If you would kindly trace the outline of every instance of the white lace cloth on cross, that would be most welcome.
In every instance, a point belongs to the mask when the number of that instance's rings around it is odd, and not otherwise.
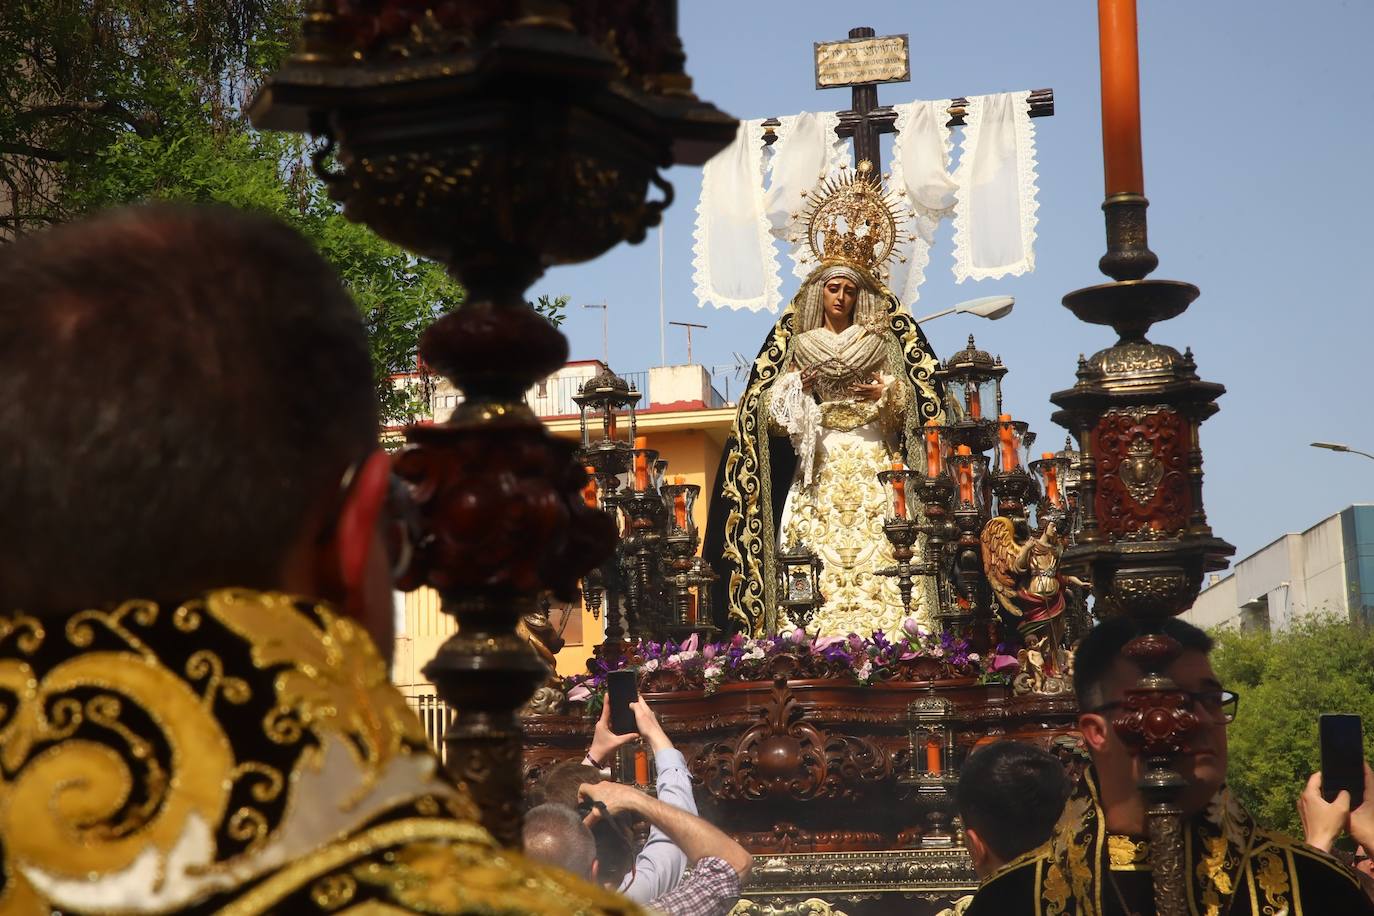
[[[952,218],[954,229],[954,276],[958,282],[1017,275],[1033,269],[1037,200],[1034,130],[1029,117],[1028,91],[969,97],[958,166],[951,174],[953,136],[947,124],[950,100],[925,100],[898,105],[889,187],[900,195],[910,209],[909,223],[902,227],[910,238],[898,251],[885,282],[908,307],[918,299],[938,227],[943,219]],[[816,265],[796,218],[804,208],[803,192],[813,190],[824,177],[852,164],[849,142],[833,133],[838,117],[832,112],[806,113],[781,118],[771,149],[763,143],[762,120],[742,121],[735,142],[706,164],[696,216],[693,275],[698,304],[776,312],[782,300],[780,269],[774,239],[782,240],[792,256],[794,273],[803,279]]]

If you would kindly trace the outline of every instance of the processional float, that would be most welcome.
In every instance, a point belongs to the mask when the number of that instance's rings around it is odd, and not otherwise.
[[[524,291],[549,265],[592,259],[620,241],[638,242],[672,199],[660,167],[703,162],[734,138],[735,122],[692,94],[672,2],[310,0],[298,51],[257,96],[250,111],[257,126],[315,134],[315,169],[348,215],[414,252],[444,262],[469,291],[467,303],[426,332],[421,355],[465,394],[449,422],[412,428],[396,469],[413,491],[423,535],[402,587],[433,586],[460,627],[424,670],[458,715],[446,737],[452,774],[468,782],[492,832],[508,844],[517,839],[524,743],[526,774],[561,756],[580,756],[591,728],[584,719],[552,715],[516,716],[548,673],[515,629],[545,590],[570,599],[582,580],[608,617],[606,662],[625,651],[627,634],[610,626],[615,593],[634,594],[648,625],[677,638],[699,626],[692,608],[710,572],[695,560],[694,532],[676,523],[678,503],[698,494],[653,479],[653,458],[640,443],[613,444],[601,458],[644,465],[645,479],[615,488],[590,436],[580,452],[548,435],[522,400],[523,391],[566,360],[566,340],[525,304]],[[1092,585],[1097,611],[1160,620],[1190,607],[1205,571],[1219,567],[1232,548],[1212,535],[1203,510],[1198,430],[1224,389],[1198,379],[1191,355],[1145,339],[1150,325],[1181,313],[1198,293],[1190,284],[1145,279],[1157,262],[1146,243],[1133,0],[1099,0],[1102,47],[1108,283],[1070,293],[1063,301],[1081,320],[1113,326],[1119,341],[1079,363],[1076,385],[1051,397],[1080,446],[1030,461],[1028,431],[1008,418],[971,416],[1000,367],[972,344],[943,367],[961,419],[927,430],[930,467],[885,471],[898,582],[946,569],[946,629],[992,651],[990,623],[1009,586],[982,558],[1010,542],[1029,555],[1030,537]],[[946,801],[953,765],[976,742],[1001,735],[1045,739],[1066,734],[1076,710],[1050,679],[1066,632],[1048,636],[1049,675],[1023,690],[942,676],[948,668],[920,658],[903,670],[903,689],[841,685],[825,658],[780,652],[757,683],[726,683],[713,693],[666,690],[657,700],[669,730],[684,741],[703,802],[759,856],[750,892],[755,910],[822,912],[841,900],[858,909],[912,908],[912,896],[934,902],[973,883]],[[1149,672],[1112,724],[1145,758],[1158,913],[1182,914],[1182,856],[1174,757],[1185,749],[1191,722],[1186,699],[1161,674],[1179,647],[1152,635],[1129,646]],[[878,163],[877,136],[894,126],[866,80],[840,123],[860,158]],[[797,556],[784,568],[798,586],[786,611],[801,615],[814,595],[814,562]],[[902,497],[920,492],[921,518],[898,510]],[[1048,505],[1030,531],[1026,511],[1036,499]],[[893,786],[906,788],[911,810],[891,804]],[[1053,98],[1040,91],[1030,101],[1046,114]],[[586,494],[587,467],[602,486]]]

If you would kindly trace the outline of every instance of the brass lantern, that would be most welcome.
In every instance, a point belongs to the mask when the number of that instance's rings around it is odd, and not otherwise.
[[[824,600],[820,590],[819,577],[823,567],[823,561],[802,544],[798,544],[777,556],[779,608],[783,617],[801,629],[805,629]]]

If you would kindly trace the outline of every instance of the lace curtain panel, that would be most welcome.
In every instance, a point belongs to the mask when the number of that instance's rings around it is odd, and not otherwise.
[[[1029,115],[1028,91],[969,97],[958,167],[951,172],[953,137],[947,125],[950,100],[922,100],[898,106],[889,187],[904,199],[912,214],[905,230],[912,238],[897,251],[901,260],[891,264],[887,284],[908,307],[916,301],[930,261],[930,249],[941,221],[951,217],[954,229],[954,276],[958,282],[1018,275],[1034,269],[1037,182],[1034,131]],[[805,113],[781,118],[773,147],[764,146],[762,120],[742,121],[734,143],[706,164],[696,218],[693,279],[699,304],[776,312],[782,300],[780,271],[774,239],[785,241],[792,258],[794,275],[803,279],[816,266],[796,219],[805,206],[802,194],[853,161],[848,141],[835,135],[835,112]]]
[[[953,212],[956,281],[990,279],[1033,271],[1037,200],[1034,130],[1029,116],[1028,91],[969,97],[961,158],[953,179],[959,189]]]
[[[741,121],[734,142],[705,164],[694,235],[694,284],[698,303],[740,309],[777,311],[780,294],[779,267],[764,203],[762,120]]]

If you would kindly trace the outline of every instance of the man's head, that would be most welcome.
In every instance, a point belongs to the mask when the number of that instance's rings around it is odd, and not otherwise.
[[[1069,793],[1069,784],[1063,766],[1053,755],[1030,744],[1005,739],[979,749],[968,757],[960,772],[956,797],[974,867],[982,878],[1008,862],[1044,843],[1049,838]]]
[[[1123,649],[1133,639],[1147,632],[1142,624],[1127,617],[1113,617],[1096,626],[1084,639],[1075,654],[1074,688],[1081,710],[1078,723],[1100,779],[1104,805],[1135,795],[1143,764],[1117,736],[1110,723],[1128,692],[1144,672],[1123,654]],[[1225,717],[1216,701],[1222,687],[1207,658],[1214,642],[1205,632],[1183,621],[1169,618],[1158,629],[1178,642],[1184,650],[1165,672],[1182,690],[1194,696],[1192,709],[1200,725],[1188,736],[1192,752],[1179,760],[1181,773],[1189,783],[1180,800],[1186,814],[1198,813],[1225,782],[1227,761],[1227,734]]]
[[[632,869],[636,853],[636,847],[629,817],[622,815],[598,818],[589,829],[594,842],[594,857],[597,861],[596,874],[599,880],[611,886],[618,887],[622,879]],[[583,784],[601,782],[604,778],[598,769],[574,761],[563,761],[550,768],[528,793],[527,801],[532,813],[536,808],[559,807],[575,813],[581,801],[579,789]],[[527,816],[525,828],[528,836],[530,822]]]
[[[522,829],[522,841],[525,855],[533,860],[561,868],[587,880],[595,880],[597,873],[596,845],[591,831],[584,823],[578,812],[562,804],[552,802],[536,806],[526,813]]]
[[[135,597],[166,601],[229,586],[296,591],[351,604],[355,613],[390,618],[390,595],[375,522],[386,492],[385,456],[377,451],[377,417],[368,346],[358,312],[330,267],[300,236],[274,220],[230,210],[159,205],[117,210],[22,239],[0,250],[0,545],[0,605],[38,612],[102,605]]]

